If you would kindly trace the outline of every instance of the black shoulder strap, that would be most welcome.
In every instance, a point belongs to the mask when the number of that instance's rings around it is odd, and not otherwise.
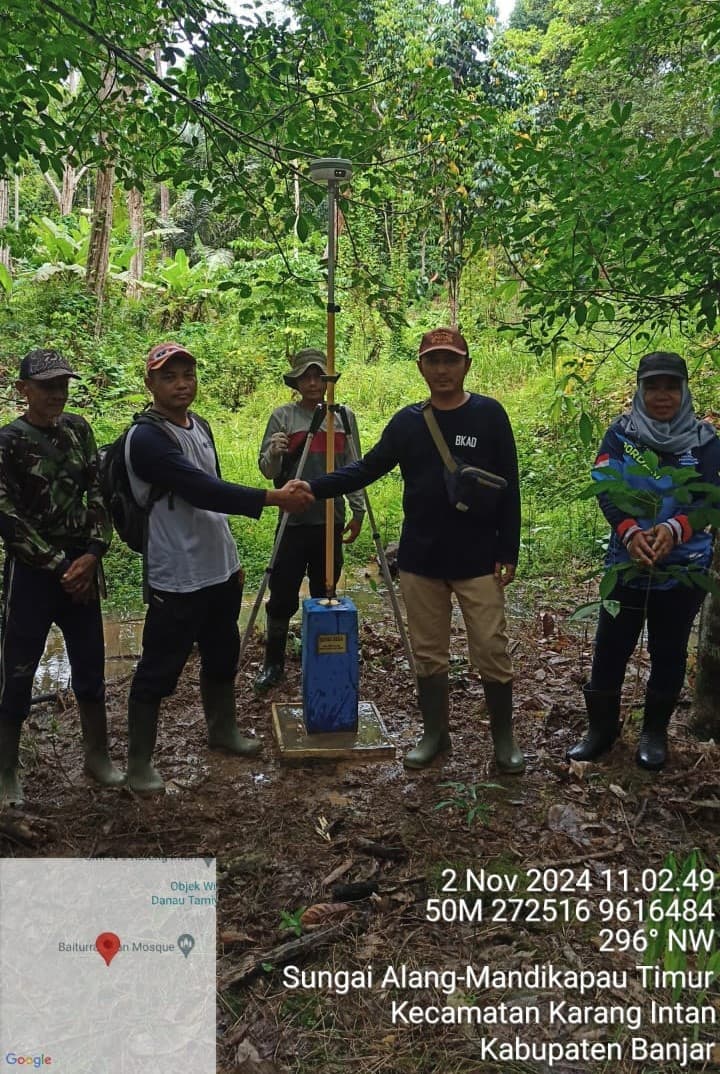
[[[221,478],[221,469],[215,441],[209,422],[194,412],[189,411],[189,416],[200,425],[207,434],[213,448],[215,458],[216,474],[218,478]]]
[[[87,482],[87,473],[68,461],[62,451],[45,436],[39,428],[28,422],[20,416],[11,423],[9,428],[13,428],[36,444],[43,452],[48,457],[54,461],[80,486],[85,487]]]
[[[181,450],[183,449],[180,441],[172,429],[172,424],[166,419],[152,410],[146,410],[134,415],[132,425],[150,425],[162,430],[165,435]]]
[[[137,425],[149,425],[161,430],[166,437],[182,452],[182,445],[179,439],[172,430],[171,423],[161,415],[150,409],[134,414],[131,425],[128,430]],[[167,496],[169,509],[174,509],[174,493],[157,485],[151,485],[145,510],[147,515],[157,501]]]
[[[422,404],[423,416],[439,453],[447,470],[452,474],[459,470],[458,463],[451,453],[434,416],[430,398]],[[507,486],[507,480],[500,475],[469,465],[463,465],[463,473],[469,475],[480,484],[498,491],[504,490]]]

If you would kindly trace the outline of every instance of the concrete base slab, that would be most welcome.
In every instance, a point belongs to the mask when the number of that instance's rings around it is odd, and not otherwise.
[[[311,760],[348,761],[394,760],[396,751],[374,703],[360,701],[358,709],[358,732],[325,732],[308,734],[305,727],[302,701],[287,703],[272,703],[274,735],[280,751],[281,760],[286,763],[303,763]]]

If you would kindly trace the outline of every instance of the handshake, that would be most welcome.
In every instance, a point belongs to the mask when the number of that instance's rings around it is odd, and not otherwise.
[[[288,513],[300,513],[308,509],[315,500],[308,483],[297,479],[292,479],[279,489],[268,490],[266,494],[266,506],[276,506]]]

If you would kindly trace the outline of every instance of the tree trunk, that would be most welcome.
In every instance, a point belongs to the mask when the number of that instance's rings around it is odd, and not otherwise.
[[[700,738],[706,739],[713,738],[716,742],[720,741],[720,598],[713,593],[706,598],[702,613],[698,653],[692,729]],[[711,575],[716,584],[720,585],[720,539],[716,538]]]
[[[44,172],[44,177],[54,196],[61,216],[66,216],[72,214],[76,192],[80,181],[87,170],[86,165],[78,169],[66,161],[63,167],[62,181],[60,186],[51,174]]]
[[[293,174],[293,183],[294,205],[295,219],[294,232],[294,258],[299,259],[299,243],[297,233],[297,223],[301,214],[301,197],[299,177],[297,169]],[[294,161],[296,168],[298,167],[298,162]]]
[[[166,227],[170,225],[170,191],[169,186],[165,183],[159,183],[159,219],[161,226]],[[161,49],[157,46],[154,50],[154,62],[156,74],[160,77],[164,77],[165,69],[161,56]],[[162,242],[162,252],[165,257],[170,258],[173,256],[172,246],[168,237],[165,237]]]
[[[7,227],[9,219],[10,195],[10,187],[9,180],[0,180],[0,228]],[[0,262],[9,273],[11,269],[10,247],[0,241]]]
[[[99,171],[97,177],[90,238],[86,270],[86,288],[102,303],[108,270],[110,238],[112,225],[115,166],[110,164]]]
[[[61,215],[64,216],[68,215],[72,212],[75,194],[81,173],[72,165],[66,162],[63,169],[61,194],[59,206]]]
[[[144,273],[144,208],[142,192],[137,188],[132,188],[128,194],[128,208],[131,238],[135,247],[135,251],[131,259],[129,267],[129,280],[127,288],[127,295],[131,298],[140,298],[143,290],[139,285]]]
[[[72,214],[76,192],[81,179],[87,171],[87,165],[78,168],[64,159],[62,175],[59,183],[51,173],[44,173],[44,177],[54,196],[61,216],[66,216]],[[64,89],[68,99],[72,100],[77,96],[81,78],[79,70],[71,70],[64,82]]]
[[[98,299],[98,312],[97,331],[99,332],[100,316],[109,264],[109,251],[113,212],[113,199],[115,175],[115,159],[109,154],[103,167],[97,172],[90,238],[86,266],[86,289]],[[115,70],[110,64],[105,73],[102,87],[99,92],[99,104],[103,105],[112,92],[115,80]],[[99,135],[100,143],[107,148],[107,137],[104,132]]]
[[[161,183],[159,186],[159,217],[161,225],[164,227],[170,226],[170,190],[167,184]],[[171,258],[173,255],[172,245],[169,237],[165,236],[162,242],[162,249],[163,255],[167,258]]]

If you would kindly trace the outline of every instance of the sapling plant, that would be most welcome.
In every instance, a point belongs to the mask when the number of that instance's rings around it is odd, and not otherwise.
[[[478,792],[482,789],[503,789],[500,784],[488,782],[472,783],[466,784],[459,781],[444,781],[438,786],[454,791],[452,795],[436,804],[435,810],[450,808],[456,809],[465,814],[466,825],[470,829],[477,820],[482,825],[486,824],[493,810],[493,806],[489,802],[483,801]]]
[[[635,463],[622,474],[611,467],[593,468],[592,482],[580,492],[579,498],[584,500],[599,496],[607,496],[611,503],[626,514],[647,522],[648,529],[662,522],[663,503],[668,498],[687,507],[688,521],[694,530],[720,526],[720,488],[701,479],[694,467],[661,466],[657,454],[648,450],[634,452]],[[620,611],[619,602],[610,598],[617,583],[628,584],[638,579],[668,580],[687,587],[697,586],[708,592],[717,592],[717,587],[705,569],[692,563],[676,564],[660,563],[648,568],[629,561],[612,564],[603,574],[599,586],[600,600],[581,605],[570,617],[571,621],[591,617],[601,605],[613,617]],[[646,479],[646,484],[632,485],[630,478]]]

